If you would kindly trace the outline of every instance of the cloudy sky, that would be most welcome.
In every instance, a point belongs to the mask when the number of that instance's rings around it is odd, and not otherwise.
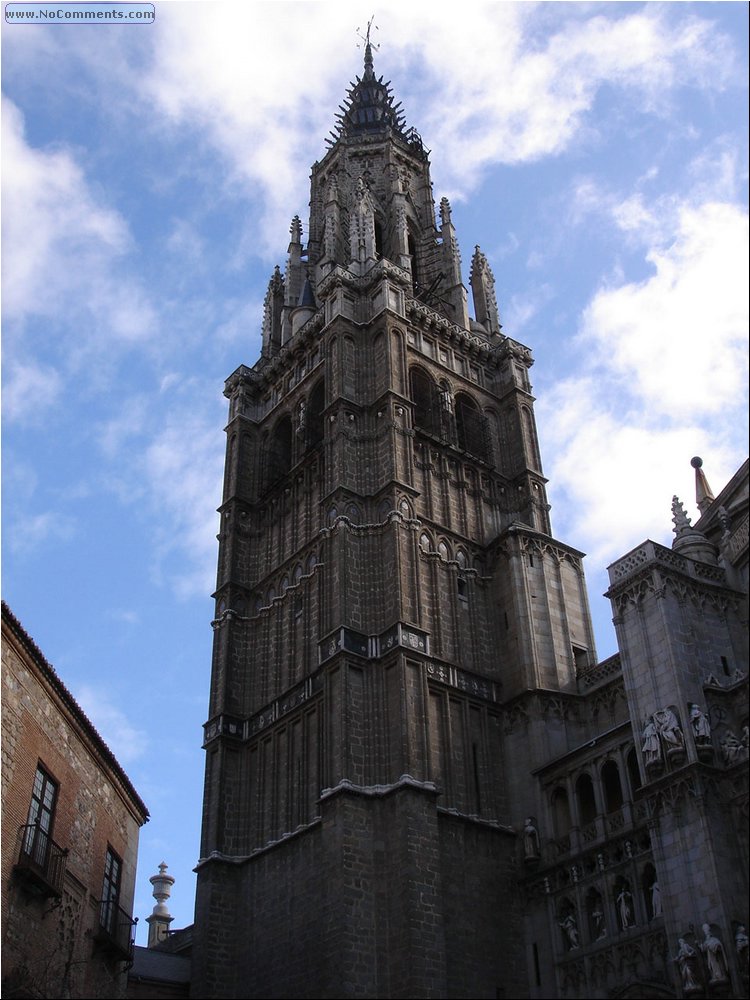
[[[202,782],[201,726],[206,714],[225,404],[222,381],[238,366],[257,360],[264,288],[276,262],[283,266],[291,216],[307,217],[309,167],[324,155],[335,112],[363,59],[356,32],[373,13],[372,4],[311,2],[158,3],[154,25],[3,25],[2,206],[4,597],[102,732],[152,812],[142,833],[136,906],[141,925],[153,906],[148,879],[163,859],[177,879],[171,904],[177,927],[191,922]],[[601,658],[614,652],[604,567],[645,538],[671,543],[670,498],[677,492],[695,517],[692,455],[701,454],[710,483],[718,491],[746,455],[747,439],[747,5],[743,3],[468,3],[439,16],[433,3],[377,5],[375,71],[391,81],[407,117],[431,150],[435,196],[449,196],[467,271],[474,245],[480,243],[494,270],[505,333],[533,348],[538,422],[556,536],[588,553],[586,563]]]

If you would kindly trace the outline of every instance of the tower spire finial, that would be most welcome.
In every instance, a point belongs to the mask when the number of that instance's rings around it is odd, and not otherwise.
[[[374,14],[367,22],[365,34],[362,33],[359,27],[356,29],[359,36],[365,44],[364,63],[364,79],[374,77],[374,72],[372,52],[374,46],[375,51],[379,50],[379,45],[373,45],[371,41],[371,30],[373,27],[378,31],[378,26],[374,24]]]
[[[705,513],[715,499],[714,495],[709,485],[705,474],[702,468],[703,462],[700,457],[696,456],[691,459],[691,465],[695,470],[696,498],[696,504],[701,514]]]

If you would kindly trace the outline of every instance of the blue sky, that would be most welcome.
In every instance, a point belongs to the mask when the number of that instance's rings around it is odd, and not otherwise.
[[[291,217],[308,218],[309,166],[324,155],[338,105],[362,63],[356,34],[372,13],[372,4],[326,2],[159,3],[153,26],[2,26],[3,489],[3,595],[112,747],[152,812],[142,832],[136,904],[142,944],[152,903],[148,878],[163,859],[176,879],[171,906],[177,927],[192,922],[204,759],[200,748],[210,675],[212,601],[226,412],[222,381],[239,365],[257,360],[264,291],[275,263],[284,264]],[[419,2],[376,5],[375,62],[431,151],[435,198],[450,197],[466,274],[477,243],[493,267],[504,332],[532,348],[536,361],[531,373],[555,536],[584,551],[600,658],[615,651],[604,567],[646,537],[670,545],[672,494],[695,516],[692,455],[701,454],[710,484],[718,491],[747,454],[747,5],[743,3],[468,3],[448,15]]]

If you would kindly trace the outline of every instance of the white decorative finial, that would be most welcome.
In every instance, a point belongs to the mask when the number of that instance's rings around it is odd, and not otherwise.
[[[173,919],[166,904],[171,894],[171,890],[175,880],[173,876],[167,874],[167,865],[164,861],[158,865],[159,871],[157,875],[151,876],[149,880],[153,887],[153,896],[157,901],[152,913],[146,920],[149,926],[148,948],[153,947],[166,939],[169,933],[169,926]]]

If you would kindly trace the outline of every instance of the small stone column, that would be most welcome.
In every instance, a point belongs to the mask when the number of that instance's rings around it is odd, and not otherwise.
[[[173,919],[166,904],[171,894],[171,889],[175,880],[173,876],[166,874],[168,866],[163,861],[159,866],[159,874],[153,876],[149,879],[153,887],[153,895],[157,902],[152,913],[146,920],[149,926],[148,947],[153,948],[167,939],[169,932],[169,926]]]

